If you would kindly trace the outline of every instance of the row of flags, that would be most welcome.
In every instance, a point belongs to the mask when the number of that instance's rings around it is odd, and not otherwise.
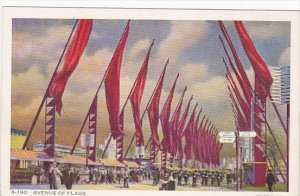
[[[217,130],[209,123],[207,118],[205,125],[204,122],[205,115],[200,124],[199,120],[202,108],[195,122],[195,112],[198,104],[197,103],[189,120],[188,115],[192,97],[189,100],[187,107],[181,116],[181,110],[186,88],[184,90],[172,117],[171,114],[172,102],[179,74],[177,75],[161,112],[159,111],[160,99],[167,67],[169,63],[168,59],[163,69],[146,109],[150,123],[151,133],[151,141],[154,146],[175,157],[176,154],[185,155],[186,159],[193,159],[208,163],[219,164],[219,154],[222,146],[217,139]],[[56,111],[60,114],[62,106],[62,98],[65,87],[69,78],[76,67],[89,39],[93,24],[93,20],[80,19],[74,33],[63,57],[63,61],[55,72],[54,77],[50,84],[49,92],[56,104]],[[113,138],[124,137],[125,133],[123,129],[124,110],[120,111],[120,73],[123,55],[129,34],[130,24],[129,20],[117,47],[109,64],[104,78],[107,110],[109,114],[109,122],[111,129],[111,134]],[[135,128],[135,135],[138,141],[138,145],[143,146],[145,145],[142,127],[142,119],[140,109],[143,94],[146,82],[150,55],[154,39],[146,55],[145,59],[128,98],[131,104]],[[161,123],[163,138],[161,143],[159,138],[158,129],[159,123]],[[186,143],[183,150],[182,139],[185,136]]]
[[[271,97],[270,91],[273,79],[268,67],[256,49],[246,29],[241,21],[234,21],[234,24],[245,52],[251,64],[255,74],[254,83],[254,87],[252,87],[243,65],[238,55],[227,31],[222,21],[219,21],[219,25],[232,54],[234,61],[231,58],[221,37],[219,37],[224,49],[227,59],[227,61],[223,58],[223,60],[226,70],[226,77],[229,83],[228,88],[234,115],[237,131],[256,131],[256,136],[251,143],[252,146],[250,150],[254,149],[253,156],[250,153],[248,158],[254,162],[253,169],[254,179],[250,182],[257,186],[265,186],[266,164],[257,164],[260,163],[266,163],[267,159],[265,149],[266,142],[263,138],[263,125],[266,121],[266,99]],[[253,175],[246,173],[248,177]],[[231,73],[230,68],[233,72],[233,74]],[[227,63],[229,61],[229,67]]]
[[[219,21],[219,25],[224,37],[228,44],[233,56],[234,62],[232,59],[225,45],[221,36],[219,37],[225,52],[227,58],[227,62],[223,57],[223,61],[226,69],[226,77],[229,83],[228,87],[229,91],[229,95],[232,101],[231,103],[235,117],[237,129],[243,131],[251,129],[251,108],[255,101],[258,106],[253,113],[263,112],[266,98],[270,96],[270,90],[273,80],[267,65],[266,64],[255,48],[255,47],[242,22],[240,21],[235,21],[234,23],[238,33],[244,49],[252,66],[255,73],[255,87],[253,88],[247,75],[243,65],[228,34],[228,33],[222,21]],[[261,129],[261,124],[263,121],[263,119],[258,117],[255,122],[255,129]],[[256,101],[254,100],[260,100],[260,104]],[[230,71],[230,67],[233,73]],[[229,62],[229,65],[226,63]]]

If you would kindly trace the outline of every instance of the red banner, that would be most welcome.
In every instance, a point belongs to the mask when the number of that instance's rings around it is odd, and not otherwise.
[[[186,142],[184,150],[184,154],[185,154],[187,160],[191,159],[192,155],[192,141],[194,129],[195,112],[198,105],[198,102],[195,106],[191,116],[185,129],[184,133]]]
[[[164,149],[168,150],[172,144],[169,143],[171,135],[170,134],[170,117],[172,102],[176,85],[177,79],[178,81],[179,74],[178,74],[175,80],[168,96],[161,113],[160,118],[163,134],[164,138],[163,139],[163,149]]]
[[[255,78],[257,83],[258,81],[257,88],[258,86],[257,90],[256,88],[258,95],[263,100],[267,99],[265,98],[270,95],[270,89],[273,82],[273,79],[271,75],[267,65],[257,51],[243,24],[241,21],[234,21],[235,25],[241,41],[244,49],[251,63],[255,73]]]
[[[105,78],[105,83],[106,103],[109,114],[109,120],[111,131],[112,136],[115,140],[118,136],[123,136],[124,134],[123,130],[121,129],[120,128],[119,118],[120,102],[120,73],[124,49],[126,44],[129,32],[130,22],[129,20],[128,22],[121,39],[119,43],[111,60],[109,65],[107,74]]]
[[[219,25],[224,36],[227,42],[228,43],[233,55],[237,68],[239,71],[239,73],[243,79],[244,83],[244,86],[249,87],[251,87],[251,84],[249,80],[245,71],[244,67],[241,62],[238,55],[232,42],[224,25],[222,21],[219,21]]]
[[[142,66],[140,71],[137,77],[136,83],[130,96],[130,103],[131,101],[132,110],[135,126],[136,131],[135,134],[136,136],[139,140],[141,145],[144,145],[144,141],[142,129],[142,124],[140,114],[140,107],[141,101],[143,94],[147,76],[148,65],[151,49],[153,45],[153,43],[152,43],[149,49]]]
[[[85,19],[81,19],[78,23],[75,34],[72,36],[71,41],[64,56],[63,60],[64,60],[63,64],[60,64],[57,70],[49,87],[49,92],[52,98],[54,98],[56,106],[56,110],[60,115],[63,104],[62,101],[62,97],[68,80],[72,73],[75,69],[86,46],[88,42],[90,34],[92,30],[93,20]]]
[[[158,133],[158,129],[157,131],[159,120],[159,105],[161,93],[163,85],[164,77],[167,65],[168,65],[169,61],[170,60],[168,60],[165,65],[163,70],[161,74],[153,94],[152,99],[147,109],[147,111],[149,119],[151,131],[151,138],[153,142],[154,145],[159,147],[160,145],[160,143]]]
[[[246,99],[249,104],[251,103],[251,96],[252,98],[251,91],[251,86],[248,86],[246,82],[245,83],[245,79],[241,77],[241,75],[235,67],[234,63],[233,63],[229,54],[221,37],[221,36],[219,37],[222,44],[228,60],[231,67],[238,81],[241,88]],[[224,58],[223,57],[223,62],[226,63]]]
[[[186,90],[187,90],[186,86],[183,92],[175,110],[173,116],[171,120],[170,131],[170,140],[169,142],[170,146],[169,152],[174,156],[176,155],[177,149],[177,144],[178,128],[180,117],[181,110],[182,106],[182,104]]]
[[[191,101],[193,98],[193,96],[191,96],[191,97],[185,110],[185,111],[182,116],[179,123],[177,131],[178,132],[177,135],[177,149],[180,154],[184,153],[183,152],[182,145],[182,139],[184,132],[184,127],[186,123],[186,121],[188,114]]]
[[[194,124],[193,131],[192,144],[193,154],[195,159],[197,156],[197,151],[199,150],[198,145],[199,130],[198,129],[199,125],[200,115],[202,111],[202,107],[198,114],[196,120]]]

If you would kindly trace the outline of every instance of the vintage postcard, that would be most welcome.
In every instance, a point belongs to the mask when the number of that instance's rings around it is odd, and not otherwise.
[[[279,11],[139,9],[3,7],[3,46],[1,78],[1,195],[68,195],[133,194],[165,194],[167,190],[177,194],[234,194],[269,195],[299,195],[299,52],[299,12]],[[109,190],[118,192],[104,192]]]

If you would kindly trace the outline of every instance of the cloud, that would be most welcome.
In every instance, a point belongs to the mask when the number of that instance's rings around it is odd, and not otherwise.
[[[12,77],[12,87],[13,91],[12,96],[12,104],[15,105],[21,105],[25,107],[31,103],[31,102],[35,97],[42,96],[46,89],[47,82],[44,76],[41,75],[39,71],[39,67],[37,66],[31,66],[28,71],[24,73],[21,73]],[[35,81],[39,81],[38,83]]]
[[[217,108],[221,103],[223,103],[228,100],[227,96],[225,96],[229,94],[228,93],[226,85],[227,85],[225,77],[217,76],[215,76],[207,81],[194,83],[189,89],[190,93],[194,95],[195,100],[197,100],[201,105],[203,104],[204,105],[208,104],[209,106],[213,108]],[[218,95],[220,96],[215,96]]]
[[[210,76],[208,72],[209,68],[208,65],[201,63],[203,64],[187,64],[184,66],[180,67],[180,72],[179,70],[180,76],[180,81],[181,81],[187,85],[193,84],[193,83],[205,80]]]
[[[13,32],[12,52],[13,74],[18,73],[26,71],[32,66],[39,66],[40,70],[46,69],[48,63],[55,60],[56,64],[63,50],[63,48],[67,40],[71,30],[68,26],[60,26],[56,27],[45,29],[42,36],[35,36],[29,33],[19,32]]]
[[[129,59],[133,60],[138,57],[141,53],[142,52],[149,48],[151,43],[151,40],[149,39],[140,39],[142,40],[138,40],[131,48],[129,52]]]
[[[170,58],[174,63],[177,59],[177,58],[184,49],[196,43],[197,40],[208,33],[209,31],[208,23],[205,21],[198,22],[196,23],[193,21],[185,21],[184,23],[181,21],[172,21],[171,24],[171,28],[169,36],[161,42],[158,51],[158,59],[163,60],[167,60],[165,59]]]
[[[258,39],[268,39],[276,37],[278,37],[286,35],[290,32],[290,23],[288,22],[259,22],[255,21],[257,22],[246,22],[244,23],[247,30],[251,37]]]
[[[289,66],[290,64],[290,47],[287,48],[283,51],[279,57],[278,65],[280,66],[284,65]]]

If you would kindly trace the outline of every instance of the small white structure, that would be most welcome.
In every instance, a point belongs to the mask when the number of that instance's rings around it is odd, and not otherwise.
[[[111,139],[111,140],[108,146],[105,154],[107,159],[115,159],[116,155],[116,140],[112,138]],[[110,137],[110,134],[105,140],[104,144],[100,144],[99,147],[100,149],[105,150],[105,146],[106,147]]]

